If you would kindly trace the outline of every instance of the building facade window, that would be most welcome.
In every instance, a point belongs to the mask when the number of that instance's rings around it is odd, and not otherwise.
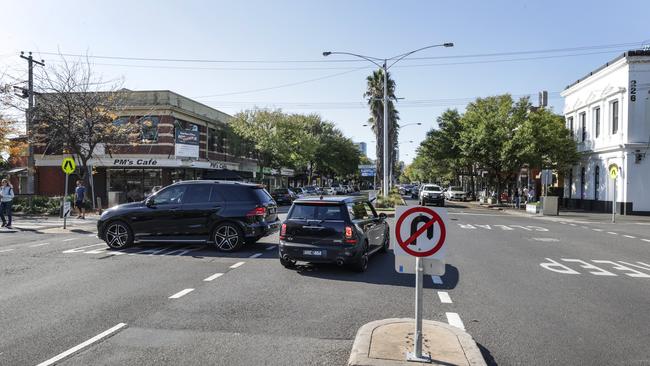
[[[619,120],[618,119],[619,115],[618,106],[618,101],[615,101],[611,103],[611,108],[612,130],[612,134],[617,134],[618,130],[618,124]]]
[[[579,115],[581,134],[581,141],[584,142],[586,138],[586,114],[587,113],[583,112]]]
[[[210,153],[216,151],[217,139],[217,133],[216,129],[212,128],[208,128],[208,144],[207,149]]]
[[[594,114],[595,132],[595,137],[598,138],[600,134],[600,107],[598,107],[594,109]]]
[[[568,129],[569,127],[571,137],[574,137],[573,118],[574,117],[569,117],[568,119],[569,125]]]
[[[158,138],[158,131],[159,117],[153,116],[142,116],[138,121],[141,131],[141,141],[146,143],[150,143],[157,142]]]
[[[573,178],[573,169],[572,167],[569,171],[569,180],[568,178],[569,186],[569,190],[568,195],[569,193],[569,199],[573,198],[572,197]]]
[[[600,169],[599,165],[596,165],[595,169],[594,178],[594,198],[596,201],[599,200],[599,195],[600,175]]]

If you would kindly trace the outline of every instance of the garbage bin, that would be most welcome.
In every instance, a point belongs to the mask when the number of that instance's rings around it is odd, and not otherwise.
[[[559,197],[555,196],[545,196],[547,197],[542,197],[542,215],[549,216],[558,216],[559,214]]]

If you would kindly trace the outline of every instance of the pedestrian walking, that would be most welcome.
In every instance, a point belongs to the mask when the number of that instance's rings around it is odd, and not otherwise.
[[[2,179],[0,187],[0,217],[2,221],[2,227],[12,228],[12,207],[14,195],[13,187],[8,181],[7,179]],[[5,215],[7,215],[7,219],[5,219]]]
[[[525,205],[526,204],[529,202],[528,187],[524,187],[523,192],[523,197],[525,201]]]
[[[531,187],[530,191],[529,189],[530,201],[531,202],[535,202],[536,200],[536,194],[534,187]]]
[[[75,206],[78,210],[78,219],[85,219],[85,214],[83,205],[85,196],[86,189],[83,184],[83,180],[77,180],[76,185],[77,183],[77,187],[75,189]]]
[[[516,189],[515,188],[513,197],[514,205],[518,210],[520,207],[520,200],[519,189]]]

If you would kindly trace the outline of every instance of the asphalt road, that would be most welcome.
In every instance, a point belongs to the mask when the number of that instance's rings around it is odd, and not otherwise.
[[[413,276],[394,273],[392,253],[373,256],[367,273],[358,274],[331,265],[301,266],[296,270],[283,269],[277,258],[277,236],[268,237],[236,254],[224,254],[198,245],[144,245],[121,252],[110,251],[88,229],[66,234],[45,234],[33,231],[0,234],[0,365],[37,365],[110,330],[108,334],[62,360],[61,365],[345,365],[358,327],[375,319],[413,316]],[[442,278],[426,278],[424,317],[465,327],[481,346],[488,363],[503,365],[650,365],[650,313],[650,227],[629,225],[612,226],[541,220],[464,207],[449,207],[447,270]]]

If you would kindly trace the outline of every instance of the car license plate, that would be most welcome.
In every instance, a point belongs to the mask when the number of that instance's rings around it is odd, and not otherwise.
[[[312,256],[323,256],[325,255],[325,251],[323,250],[303,250],[303,255]]]

